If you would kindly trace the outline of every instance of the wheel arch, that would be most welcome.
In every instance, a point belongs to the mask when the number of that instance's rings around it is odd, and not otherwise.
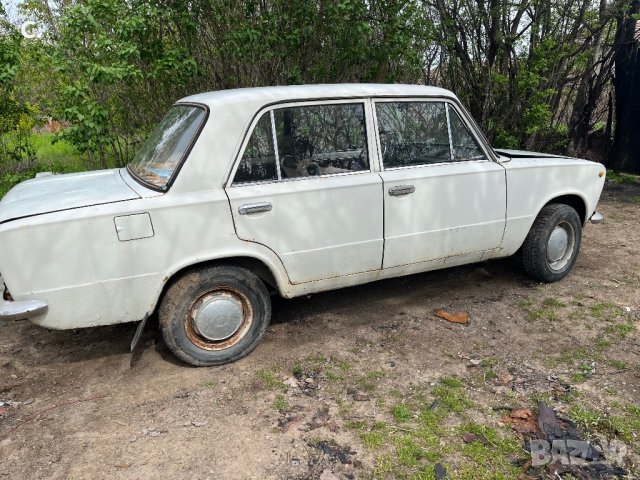
[[[220,265],[235,266],[247,269],[257,275],[265,284],[267,288],[271,293],[275,292],[286,297],[286,278],[283,278],[276,268],[263,259],[254,256],[246,255],[235,255],[233,256],[221,257],[198,261],[184,265],[165,277],[164,283],[154,306],[153,313],[157,311],[167,291],[172,284],[184,275],[196,270],[202,268]]]
[[[545,203],[540,209],[537,216],[538,216],[544,207],[551,204],[564,204],[574,208],[578,214],[581,220],[583,226],[588,221],[587,214],[587,203],[585,199],[578,194],[564,194],[555,197]]]

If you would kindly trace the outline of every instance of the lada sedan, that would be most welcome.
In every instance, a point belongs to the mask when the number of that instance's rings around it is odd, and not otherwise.
[[[67,329],[139,321],[157,312],[163,337],[176,356],[194,366],[216,365],[237,360],[255,349],[271,319],[271,293],[288,298],[398,276],[519,254],[527,274],[544,283],[560,280],[572,270],[580,248],[582,228],[589,222],[603,221],[595,209],[604,184],[605,167],[589,161],[543,154],[492,149],[454,94],[444,89],[413,85],[344,84],[254,88],[211,92],[183,98],[172,107],[126,168],[66,175],[40,175],[15,187],[0,201],[0,319],[27,319],[46,328]]]

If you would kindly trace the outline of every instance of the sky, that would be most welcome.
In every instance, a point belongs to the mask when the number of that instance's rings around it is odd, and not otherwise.
[[[0,0],[4,7],[7,13],[9,20],[13,22],[17,22],[19,18],[18,10],[18,6],[21,2],[21,0]]]

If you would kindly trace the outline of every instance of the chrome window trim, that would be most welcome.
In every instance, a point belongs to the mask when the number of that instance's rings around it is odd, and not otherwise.
[[[274,110],[270,110],[270,115],[272,134],[272,140],[274,151],[274,155],[276,164],[277,180],[280,181],[282,180],[280,163],[278,147],[276,131]],[[242,162],[242,156],[241,159]]]

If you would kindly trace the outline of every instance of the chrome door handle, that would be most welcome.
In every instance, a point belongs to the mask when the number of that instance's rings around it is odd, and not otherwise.
[[[269,202],[260,202],[258,203],[246,204],[239,206],[239,214],[243,215],[252,214],[271,211],[272,209],[272,204]]]
[[[416,188],[412,185],[400,185],[395,187],[391,187],[388,192],[390,196],[401,196],[410,194],[414,192]]]

